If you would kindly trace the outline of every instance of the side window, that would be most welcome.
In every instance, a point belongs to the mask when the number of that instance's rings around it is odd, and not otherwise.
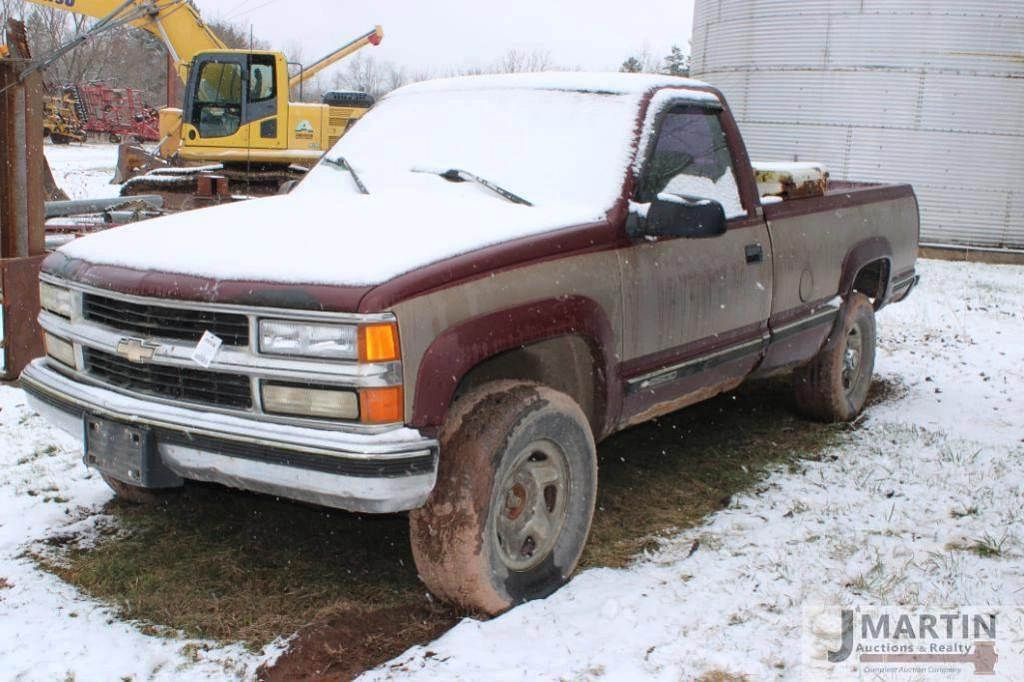
[[[277,111],[277,89],[275,65],[275,58],[270,55],[251,55],[249,63],[248,103],[245,118],[245,123],[249,123],[275,115]]]
[[[250,91],[249,98],[251,103],[264,101],[273,98],[275,94],[274,72],[273,63],[261,63],[256,60],[261,58],[255,58],[250,67]]]
[[[639,201],[649,202],[662,192],[713,199],[722,204],[728,218],[745,215],[732,166],[732,159],[717,111],[698,106],[682,105],[672,109],[662,117],[661,126],[641,186]]]

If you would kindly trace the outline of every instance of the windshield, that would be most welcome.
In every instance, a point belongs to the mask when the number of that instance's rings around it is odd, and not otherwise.
[[[196,103],[201,104],[232,105],[241,106],[241,66],[236,63],[211,61],[203,64],[198,86],[196,92]]]
[[[384,99],[326,155],[329,159],[344,157],[374,194],[383,191],[412,189],[443,193],[456,191],[458,186],[437,175],[456,168],[486,180],[539,206],[557,203],[583,204],[605,210],[619,197],[630,155],[638,103],[637,96],[520,89],[488,89],[484,90],[396,92]],[[342,178],[337,167],[321,163],[296,191],[356,191],[349,178]],[[506,200],[490,192],[495,201]],[[489,192],[478,185],[474,191]]]

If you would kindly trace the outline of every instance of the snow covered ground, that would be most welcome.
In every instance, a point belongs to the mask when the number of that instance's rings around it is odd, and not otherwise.
[[[524,605],[490,622],[465,621],[436,642],[416,648],[369,675],[367,679],[544,679],[689,680],[713,670],[763,680],[800,678],[801,606],[812,604],[888,604],[944,606],[1024,604],[1024,343],[1024,267],[924,262],[920,266],[925,282],[909,301],[880,313],[878,374],[905,387],[906,395],[868,411],[864,426],[820,462],[807,462],[798,473],[781,471],[699,527],[681,533],[654,554],[626,570],[589,570],[547,600]],[[1002,556],[985,558],[965,549],[985,537],[1001,545]]]
[[[119,196],[120,186],[109,184],[116,171],[118,145],[100,143],[57,145],[46,143],[44,153],[50,165],[57,185],[67,193],[70,199],[95,199]]]
[[[84,470],[79,442],[50,427],[27,407],[22,391],[0,385],[0,680],[54,680],[181,679],[179,675],[186,668],[189,677],[244,678],[254,671],[261,659],[235,647],[207,649],[203,643],[144,635],[134,625],[116,621],[107,607],[85,597],[52,575],[39,570],[30,559],[21,556],[29,543],[63,532],[86,528],[104,520],[99,508],[112,497],[101,478]]]
[[[550,599],[522,606],[490,622],[465,621],[434,643],[416,648],[367,675],[365,679],[690,679],[710,671],[749,675],[752,681],[800,677],[801,607],[806,604],[1009,605],[1024,603],[1024,360],[1024,267],[922,262],[923,283],[910,300],[880,314],[878,374],[904,388],[896,398],[869,411],[858,430],[820,462],[808,462],[798,471],[779,471],[699,527],[684,531],[627,570],[587,570]],[[101,480],[84,469],[78,443],[61,435],[29,412],[19,389],[0,388],[0,678],[51,680],[73,675],[75,680],[247,678],[276,648],[255,656],[237,647],[207,646],[180,638],[145,635],[133,624],[116,621],[107,607],[81,595],[21,555],[30,542],[102,521],[101,505],[111,497]],[[984,557],[967,549],[981,540],[1000,546],[1001,555]]]

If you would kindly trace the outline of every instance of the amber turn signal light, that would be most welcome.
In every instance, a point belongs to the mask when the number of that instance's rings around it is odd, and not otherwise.
[[[403,394],[402,386],[364,389],[360,392],[360,418],[363,423],[370,424],[385,424],[402,422],[404,417]]]
[[[359,330],[359,345],[361,362],[367,363],[395,361],[399,359],[399,343],[397,326],[393,323],[362,325]]]

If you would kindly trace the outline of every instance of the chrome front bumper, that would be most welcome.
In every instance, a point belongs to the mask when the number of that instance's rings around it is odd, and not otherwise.
[[[158,453],[165,466],[179,476],[331,507],[366,513],[393,513],[423,506],[436,481],[438,442],[405,428],[378,434],[359,434],[286,425],[146,401],[75,381],[50,368],[46,359],[38,359],[25,369],[20,379],[32,407],[52,423],[76,437],[82,437],[86,414],[145,428],[152,431]]]

